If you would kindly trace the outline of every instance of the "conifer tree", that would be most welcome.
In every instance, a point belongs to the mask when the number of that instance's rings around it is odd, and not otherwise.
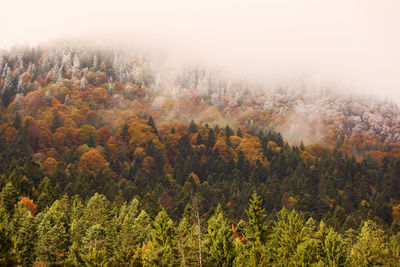
[[[229,230],[229,224],[227,220],[220,204],[219,204],[213,216],[209,219],[208,224],[207,233],[204,238],[205,246],[207,250],[207,263],[213,266],[232,266],[233,261],[235,256],[234,253],[234,247],[232,242],[232,238],[231,234]]]
[[[69,207],[65,198],[60,200],[56,200],[44,214],[39,223],[37,230],[38,237],[36,250],[37,260],[52,264],[60,264],[66,259],[69,245],[70,245],[69,232],[70,223],[68,211]]]
[[[384,231],[374,222],[370,220],[365,221],[363,225],[357,241],[351,249],[350,253],[349,258],[351,265],[356,266],[380,266],[384,265],[391,256],[386,237]]]
[[[175,235],[175,231],[174,227],[173,222],[168,216],[164,209],[162,209],[155,218],[154,223],[154,228],[152,232],[152,239],[154,243],[155,247],[159,252],[157,256],[159,262],[161,266],[175,266],[177,263],[177,256]]]
[[[87,89],[87,81],[85,76],[83,76],[81,80],[80,89],[81,87],[82,91],[86,91]]]
[[[14,215],[11,222],[11,228],[13,235],[12,239],[13,239],[14,246],[13,250],[16,257],[16,261],[18,265],[25,266],[31,266],[34,261],[35,252],[36,230],[36,225],[35,220],[28,209],[27,209],[21,202],[17,204]]]
[[[245,235],[247,241],[253,244],[257,242],[261,242],[261,244],[264,244],[266,240],[266,227],[264,223],[266,216],[265,210],[262,206],[262,201],[255,191],[254,191],[251,198],[249,207],[246,211],[248,219],[246,226]]]
[[[282,209],[277,215],[277,220],[272,228],[271,233],[270,241],[268,246],[271,248],[273,255],[273,259],[274,263],[284,266],[290,265],[292,261],[292,257],[295,253],[298,245],[302,242],[302,231],[304,224],[303,220],[295,210],[293,210],[289,213],[286,209]]]
[[[8,182],[1,192],[0,193],[0,203],[2,207],[6,210],[8,214],[13,214],[14,209],[14,205],[17,203],[18,199],[18,193],[12,183]]]
[[[194,133],[196,133],[198,130],[197,126],[194,121],[193,119],[192,119],[189,126],[189,132]]]

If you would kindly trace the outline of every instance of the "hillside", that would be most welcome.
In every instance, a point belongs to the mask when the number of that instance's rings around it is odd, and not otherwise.
[[[337,266],[361,264],[398,263],[400,247],[400,111],[397,105],[383,101],[353,98],[324,90],[304,88],[267,88],[242,80],[229,79],[217,72],[199,67],[185,67],[167,72],[158,59],[133,51],[116,51],[109,49],[61,46],[5,49],[0,56],[0,80],[1,98],[0,121],[0,235],[4,243],[1,248],[0,264],[31,265],[35,262],[81,265],[100,264],[123,265],[198,265],[202,254],[205,266],[242,266],[250,261],[257,265],[319,264]],[[365,252],[372,249],[377,257],[370,259]],[[312,250],[318,255],[306,254]]]

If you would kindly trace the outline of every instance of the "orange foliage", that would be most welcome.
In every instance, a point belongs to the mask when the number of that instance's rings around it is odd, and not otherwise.
[[[193,172],[191,172],[189,176],[191,178],[192,178],[194,183],[196,184],[200,184],[200,180],[198,176]]]
[[[21,203],[26,207],[24,208],[26,208],[30,211],[32,216],[34,216],[37,210],[37,207],[33,200],[28,197],[22,197],[20,201],[18,202]]]
[[[46,159],[43,164],[43,167],[46,171],[48,173],[51,175],[53,174],[57,167],[58,163],[56,159],[50,157]]]
[[[236,149],[240,144],[242,138],[238,137],[240,136],[232,135],[234,136],[230,136],[230,138],[229,138],[232,145],[232,147]]]
[[[154,163],[154,158],[150,156],[146,156],[143,161],[143,170],[148,173],[150,172],[153,161]]]
[[[15,138],[17,132],[15,128],[11,126],[10,126],[6,128],[5,133],[5,137],[8,143],[8,144],[12,144],[14,142]]]
[[[85,125],[82,126],[79,131],[79,135],[81,142],[86,143],[91,139],[96,143],[97,143],[98,139],[97,131],[96,130],[93,126],[85,124]]]
[[[95,149],[93,149],[83,154],[80,159],[78,165],[80,170],[86,172],[90,174],[95,175],[98,173],[96,172],[102,171],[107,169],[107,162],[100,152]]]
[[[392,218],[398,221],[399,223],[400,221],[400,204],[397,205],[393,207],[392,208]]]
[[[245,134],[242,139],[240,144],[237,150],[241,150],[245,156],[250,162],[250,163],[254,165],[258,159],[261,162],[263,162],[263,157],[262,146],[258,139],[255,137],[248,134]]]
[[[214,146],[213,151],[217,151],[220,155],[226,159],[228,158],[229,154],[229,150],[224,139],[225,138],[218,138]]]
[[[128,150],[132,153],[134,152],[136,148],[140,146],[143,147],[151,140],[156,148],[162,150],[163,150],[163,147],[157,136],[154,133],[152,127],[146,124],[144,124],[134,120],[129,125],[128,133],[129,137],[129,139]],[[121,134],[121,130],[120,129],[119,134]]]
[[[103,127],[101,127],[101,128],[97,130],[97,132],[99,143],[100,144],[103,146],[107,143],[108,140],[111,136],[111,134],[107,128]]]

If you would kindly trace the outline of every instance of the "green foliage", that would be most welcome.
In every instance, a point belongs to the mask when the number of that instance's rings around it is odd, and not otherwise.
[[[67,257],[68,248],[70,244],[69,233],[70,221],[68,200],[64,198],[60,200],[56,200],[47,211],[44,211],[44,216],[40,220],[37,231],[38,237],[36,249],[36,254],[38,260],[53,264],[58,263],[62,263]]]
[[[273,255],[274,262],[278,262],[286,266],[287,266],[293,263],[293,258],[297,251],[298,247],[302,242],[304,233],[303,234],[304,221],[297,212],[293,210],[289,212],[285,209],[282,209],[277,215],[277,220],[271,230],[270,245]]]
[[[249,207],[246,211],[248,219],[246,226],[245,233],[246,240],[252,244],[259,242],[263,244],[266,242],[267,227],[264,225],[266,216],[265,210],[262,206],[262,201],[255,191],[250,199],[250,203]]]
[[[0,202],[1,206],[5,209],[8,214],[12,214],[13,212],[15,203],[18,201],[18,193],[12,184],[9,181],[0,193]]]
[[[350,251],[349,261],[352,265],[365,266],[372,266],[383,265],[393,256],[390,252],[387,237],[384,232],[375,222],[369,220],[364,222],[359,235],[356,242]]]
[[[207,232],[204,238],[204,244],[206,248],[207,260],[211,266],[231,266],[234,260],[235,254],[234,246],[232,242],[232,238],[229,229],[229,224],[227,220],[220,204],[219,204],[213,216],[209,219],[208,224]]]
[[[175,228],[172,220],[168,216],[164,209],[162,209],[155,218],[154,223],[154,227],[152,233],[152,240],[154,243],[154,247],[157,251],[157,255],[155,257],[155,261],[161,266],[175,266],[177,263],[177,252],[176,250],[177,246],[175,236]]]
[[[36,232],[36,224],[35,220],[28,209],[25,208],[21,202],[16,207],[13,218],[12,219],[10,225],[11,230],[14,235],[12,236],[14,246],[13,251],[16,256],[15,258],[17,263],[22,266],[30,266],[34,261],[35,252]]]

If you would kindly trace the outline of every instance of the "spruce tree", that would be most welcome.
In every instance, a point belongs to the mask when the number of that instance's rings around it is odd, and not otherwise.
[[[235,256],[234,253],[234,247],[232,241],[232,235],[229,229],[229,224],[220,204],[219,204],[213,216],[209,219],[208,224],[207,233],[204,239],[207,255],[207,263],[213,266],[232,266],[233,261]]]
[[[18,265],[25,266],[31,266],[34,261],[35,252],[36,232],[36,225],[35,220],[28,209],[27,210],[21,202],[17,204],[14,215],[11,222],[11,228],[13,235],[13,240],[14,246],[13,250],[16,257],[16,261]]]
[[[0,193],[0,203],[4,208],[7,212],[9,214],[13,214],[14,209],[14,205],[17,203],[18,199],[18,193],[12,183],[8,182],[1,192]]]
[[[248,219],[246,226],[245,235],[246,239],[249,243],[253,244],[257,242],[261,242],[261,244],[264,244],[266,240],[267,229],[264,223],[266,216],[265,210],[262,206],[262,201],[255,191],[254,191],[251,198],[249,207],[246,211]]]
[[[61,200],[56,200],[45,213],[38,226],[37,231],[38,237],[36,249],[37,260],[52,264],[62,264],[66,258],[70,241],[69,230],[70,226],[68,210],[69,210],[68,203],[63,199]]]
[[[168,215],[164,209],[162,209],[155,218],[154,223],[154,228],[152,234],[152,240],[154,243],[155,247],[159,253],[156,258],[158,263],[162,266],[173,266],[177,265],[177,256],[175,234],[175,229],[172,220],[168,216]]]

